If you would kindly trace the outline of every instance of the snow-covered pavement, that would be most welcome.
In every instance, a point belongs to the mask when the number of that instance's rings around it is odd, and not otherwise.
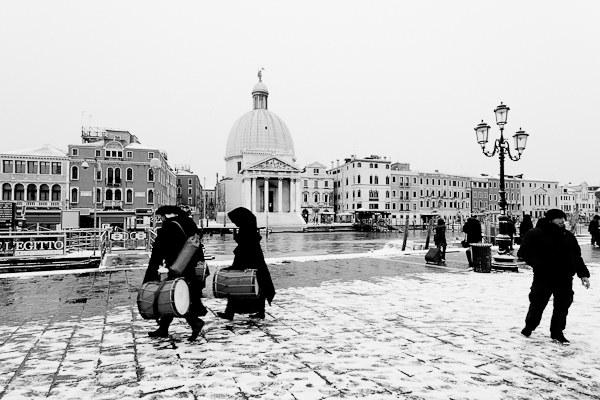
[[[281,399],[286,400],[361,399],[600,399],[600,282],[592,275],[592,287],[587,290],[574,279],[575,301],[570,310],[565,336],[573,343],[563,346],[549,339],[550,303],[540,327],[528,338],[521,336],[532,272],[482,274],[451,268],[436,273],[421,272],[351,281],[327,281],[317,286],[280,289],[265,321],[254,321],[240,315],[232,322],[218,319],[213,313],[224,309],[223,299],[205,299],[209,311],[201,338],[193,343],[187,342],[190,330],[183,319],[173,322],[170,339],[150,339],[145,332],[155,328],[154,322],[143,320],[136,309],[136,294],[143,270],[0,279],[2,301],[0,327],[0,400],[48,398],[65,399]],[[400,269],[418,258],[388,260]],[[368,259],[346,260],[367,267]]]

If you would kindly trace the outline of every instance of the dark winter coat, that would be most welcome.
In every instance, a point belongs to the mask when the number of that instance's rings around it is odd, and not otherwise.
[[[164,261],[167,267],[173,264],[188,237],[200,232],[197,226],[192,219],[186,216],[178,216],[176,217],[167,219],[157,231],[157,235],[153,247],[147,270],[143,282],[154,281],[159,281],[160,277],[158,269]],[[190,292],[190,297],[193,303],[200,302],[202,288],[197,282],[195,268],[198,262],[205,260],[201,246],[184,270],[182,276],[188,285]],[[181,228],[175,223],[172,221],[177,221],[181,226]],[[203,315],[204,310],[198,312]]]
[[[234,239],[238,245],[234,251],[234,258],[232,266],[226,269],[236,270],[257,269],[257,280],[259,287],[259,297],[266,298],[270,305],[275,295],[275,289],[266,263],[264,257],[260,242],[262,238],[258,232],[256,218],[251,211],[240,206],[227,214],[230,219],[239,229],[234,235]]]
[[[592,219],[589,224],[588,231],[590,234],[595,235],[599,233],[599,220],[597,219]]]
[[[519,249],[518,254],[526,263],[532,267],[535,276],[553,278],[551,279],[571,278],[576,272],[579,277],[590,277],[589,272],[581,256],[581,249],[574,235],[567,230],[543,219],[541,224],[538,222],[539,227],[529,230],[525,235]]]
[[[434,240],[435,246],[440,247],[447,246],[446,237],[446,227],[445,223],[439,223],[439,221],[435,228]]]
[[[530,216],[528,215],[523,216],[523,220],[520,225],[519,229],[521,238],[523,238],[528,231],[532,229],[533,229],[533,224]]]
[[[467,243],[477,243],[482,241],[481,225],[478,219],[471,217],[469,217],[467,221],[463,227],[463,231],[467,236]]]

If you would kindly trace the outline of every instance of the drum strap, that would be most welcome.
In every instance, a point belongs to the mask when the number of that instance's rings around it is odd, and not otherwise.
[[[167,280],[163,280],[158,287],[154,294],[153,307],[153,314],[156,318],[157,320],[159,317],[159,311],[158,298],[161,291],[164,286],[167,282]]]

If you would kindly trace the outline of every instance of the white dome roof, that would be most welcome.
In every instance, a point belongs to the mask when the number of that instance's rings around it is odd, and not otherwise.
[[[231,130],[228,138],[225,158],[241,155],[243,150],[255,150],[289,154],[295,158],[295,152],[292,138],[289,130],[283,120],[267,109],[254,109],[241,116],[234,124]]]

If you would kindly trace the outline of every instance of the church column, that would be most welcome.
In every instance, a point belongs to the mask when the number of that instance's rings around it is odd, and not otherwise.
[[[299,212],[301,208],[301,201],[302,197],[301,186],[301,179],[297,179],[296,182],[296,191],[297,195],[295,199],[296,203],[296,212]]]
[[[252,193],[251,182],[250,178],[245,178],[243,182],[243,191],[244,207],[250,210],[251,210],[252,198]]]
[[[264,211],[265,213],[268,212],[269,191],[269,188],[268,177],[265,177],[264,180]]]
[[[251,189],[250,198],[251,208],[250,208],[253,213],[256,213],[257,210],[256,206],[257,200],[257,179],[254,177],[252,177]]]
[[[290,178],[289,183],[289,189],[290,193],[289,198],[289,208],[290,212],[295,212],[295,199],[296,195],[295,180],[294,178]]]
[[[282,207],[283,187],[283,178],[279,177],[278,180],[278,193],[277,191],[278,203],[277,201],[278,207],[277,212],[280,213],[282,212]]]

